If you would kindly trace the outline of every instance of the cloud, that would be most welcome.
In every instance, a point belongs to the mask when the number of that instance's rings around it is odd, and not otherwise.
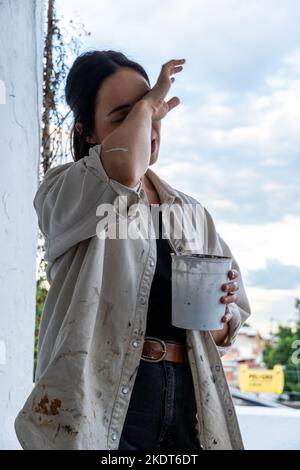
[[[290,325],[294,324],[297,319],[297,312],[295,308],[295,299],[300,297],[300,290],[284,290],[266,289],[255,287],[249,287],[247,290],[247,294],[249,298],[249,302],[252,310],[252,314],[249,318],[249,322],[253,327],[257,327],[263,335],[267,335],[271,331],[271,327],[274,333],[278,324],[283,324]]]
[[[209,83],[216,88],[238,90],[255,90],[262,85],[263,77],[277,68],[281,59],[288,54],[295,44],[300,41],[300,31],[298,25],[300,6],[298,0],[252,0],[248,2],[241,0],[190,0],[186,3],[179,0],[149,0],[145,2],[130,0],[126,2],[126,9],[122,0],[102,0],[86,0],[83,7],[81,0],[59,0],[58,11],[67,15],[79,14],[93,36],[85,40],[84,47],[115,48],[128,53],[140,61],[147,67],[156,69],[156,76],[159,71],[158,67],[167,60],[175,57],[186,57],[188,63],[186,78],[190,77],[194,83],[195,77],[202,83]]]
[[[282,263],[275,259],[267,259],[266,266],[264,269],[260,269],[249,272],[247,276],[247,281],[249,285],[253,285],[262,287],[266,289],[295,289],[300,287],[300,266],[287,265]]]
[[[258,93],[242,93],[237,100],[236,94],[228,91],[220,92],[206,86],[206,97],[195,97],[193,104],[182,104],[170,112],[163,124],[162,132],[167,144],[162,146],[156,168],[159,173],[186,192],[192,192],[194,196],[216,211],[217,216],[227,221],[245,224],[262,223],[281,220],[285,214],[300,214],[299,181],[300,161],[299,157],[300,141],[300,76],[297,59],[300,54],[300,49],[288,55],[282,62],[277,74],[265,78],[266,88],[263,94]],[[225,206],[218,203],[224,199],[228,202]],[[298,79],[293,78],[298,72]],[[182,171],[177,171],[180,166]]]
[[[266,224],[253,224],[243,225],[236,223],[225,223],[214,217],[217,230],[224,239],[229,245],[236,256],[241,267],[245,272],[265,269],[267,265],[268,260],[275,259],[282,266],[286,265],[300,267],[300,250],[298,249],[300,228],[300,216],[296,217],[287,215],[280,221],[270,223],[266,220]]]

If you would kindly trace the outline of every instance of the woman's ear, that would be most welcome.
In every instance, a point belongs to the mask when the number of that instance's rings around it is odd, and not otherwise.
[[[81,122],[77,122],[75,125],[75,127],[78,133],[81,134],[82,132],[82,124]]]
[[[77,122],[75,125],[75,127],[78,133],[81,134],[82,134],[83,127],[81,122]],[[85,140],[90,144],[94,144],[98,143],[96,142],[94,137],[88,136],[87,136]]]

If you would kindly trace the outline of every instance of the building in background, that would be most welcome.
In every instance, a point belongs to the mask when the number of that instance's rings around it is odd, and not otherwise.
[[[251,367],[260,367],[262,364],[262,357],[265,341],[257,329],[249,326],[243,326],[240,330],[235,343],[229,352],[225,355],[222,358],[223,363],[227,379],[230,385],[234,386],[238,386],[238,373],[240,364],[245,364]]]

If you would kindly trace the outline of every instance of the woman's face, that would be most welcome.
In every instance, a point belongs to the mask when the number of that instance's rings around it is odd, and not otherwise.
[[[123,67],[114,74],[105,79],[99,90],[96,98],[95,115],[95,127],[94,132],[88,141],[90,143],[101,143],[104,138],[120,125],[136,102],[140,100],[145,94],[149,92],[151,88],[143,76],[133,69]],[[160,138],[161,120],[155,120],[152,124],[152,128],[150,140],[156,139],[156,148],[152,154],[150,160],[149,165],[153,164],[157,159],[159,150]],[[114,109],[123,106],[119,111]]]

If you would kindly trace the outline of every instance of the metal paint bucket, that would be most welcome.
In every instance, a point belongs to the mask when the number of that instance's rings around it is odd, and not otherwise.
[[[225,305],[220,302],[221,295],[227,295],[222,289],[222,285],[228,281],[228,272],[231,268],[233,258],[214,255],[202,254],[192,254],[188,255],[171,253],[172,259],[172,324],[177,327],[188,329],[206,330],[219,330],[223,328],[224,324],[221,320],[225,312]]]

